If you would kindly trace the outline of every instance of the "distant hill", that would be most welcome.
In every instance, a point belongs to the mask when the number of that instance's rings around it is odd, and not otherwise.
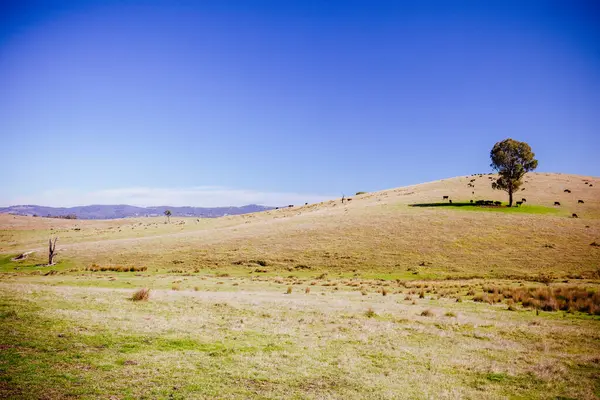
[[[128,205],[95,205],[71,207],[52,207],[33,205],[19,205],[2,208],[0,208],[0,213],[7,213],[26,216],[55,217],[61,216],[74,215],[79,219],[112,219],[132,217],[157,216],[162,216],[165,210],[170,210],[173,216],[180,216],[210,218],[232,215],[245,214],[264,211],[274,209],[271,207],[252,204],[239,207],[214,207],[210,208],[194,207],[187,206],[183,207],[160,206],[148,207],[139,207]]]

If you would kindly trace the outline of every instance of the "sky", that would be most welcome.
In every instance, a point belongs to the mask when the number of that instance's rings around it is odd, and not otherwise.
[[[462,1],[251,1],[106,1],[0,0],[0,145],[3,151],[0,172],[0,205],[29,204],[60,206],[99,204],[222,206],[254,203],[274,206],[310,202],[481,172],[491,172],[489,153],[494,144],[508,137],[529,143],[539,161],[538,171],[600,176],[600,4],[594,0]]]

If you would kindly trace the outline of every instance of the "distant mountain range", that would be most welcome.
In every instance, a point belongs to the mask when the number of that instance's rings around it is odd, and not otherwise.
[[[169,206],[139,207],[128,205],[95,205],[71,207],[66,208],[62,207],[50,207],[34,205],[19,205],[2,208],[0,208],[0,213],[8,213],[17,215],[47,217],[62,217],[70,215],[74,215],[79,219],[113,219],[131,217],[162,216],[165,210],[170,210],[173,216],[178,216],[210,218],[219,217],[227,215],[234,215],[258,212],[274,209],[270,207],[252,204],[239,207],[214,207],[210,208],[192,207],[173,207]]]

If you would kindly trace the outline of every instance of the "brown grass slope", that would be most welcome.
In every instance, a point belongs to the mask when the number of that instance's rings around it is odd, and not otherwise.
[[[268,264],[258,270],[276,273],[286,269],[293,272],[320,271],[393,277],[436,278],[454,276],[531,276],[543,273],[565,276],[595,277],[600,267],[600,248],[589,244],[600,241],[600,178],[561,174],[531,173],[526,176],[524,187],[514,198],[527,198],[527,207],[553,207],[555,201],[562,203],[553,214],[510,213],[495,211],[470,211],[453,207],[417,208],[409,204],[442,202],[442,196],[448,196],[456,202],[483,199],[506,201],[507,193],[491,190],[491,175],[459,177],[357,196],[343,205],[340,200],[246,215],[207,220],[175,219],[168,225],[158,218],[128,219],[113,221],[74,221],[0,215],[0,251],[10,254],[32,249],[43,251],[43,244],[49,234],[59,235],[60,257],[82,267],[92,264],[144,265],[157,270],[176,268],[183,270],[208,269],[248,272],[256,270],[258,259]],[[467,186],[474,179],[474,188]],[[580,218],[570,218],[576,212]]]

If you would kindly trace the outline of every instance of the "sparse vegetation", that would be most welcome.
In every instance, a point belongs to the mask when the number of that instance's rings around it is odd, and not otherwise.
[[[420,315],[423,316],[427,317],[431,317],[435,315],[432,310],[427,309],[423,311],[422,311]]]
[[[108,271],[113,272],[142,272],[147,271],[147,267],[143,266],[144,267],[126,266],[100,266],[96,264],[92,264],[91,266],[85,268],[86,271],[97,272],[104,272]]]
[[[600,208],[592,189],[567,175],[527,174],[527,202],[517,209],[488,204],[460,206],[472,193],[466,183],[473,179],[479,199],[495,199],[489,183],[496,175],[457,178],[362,196],[347,209],[338,200],[273,212],[164,225],[163,217],[102,221],[73,220],[0,216],[0,365],[0,397],[15,398],[116,397],[263,398],[388,398],[393,391],[411,398],[443,397],[450,386],[457,398],[555,398],[594,398],[599,364],[592,355],[598,354],[600,272],[597,249]],[[60,236],[66,250],[55,265],[48,268],[45,243],[49,233]],[[451,195],[454,204],[432,209],[406,206],[441,200],[440,193]],[[151,302],[133,301],[134,288],[152,288]],[[12,260],[13,256],[34,250],[26,259]],[[306,296],[290,296],[296,286]],[[572,181],[561,185],[549,184],[559,179]],[[580,219],[569,218],[575,210]],[[553,201],[563,204],[552,210]]]
[[[369,307],[367,311],[365,312],[365,316],[368,318],[373,318],[377,316],[376,312],[372,309],[374,308]]]
[[[131,298],[132,301],[147,301],[149,298],[150,294],[150,290],[147,288],[143,288],[141,289],[140,289],[135,292],[134,293]]]

